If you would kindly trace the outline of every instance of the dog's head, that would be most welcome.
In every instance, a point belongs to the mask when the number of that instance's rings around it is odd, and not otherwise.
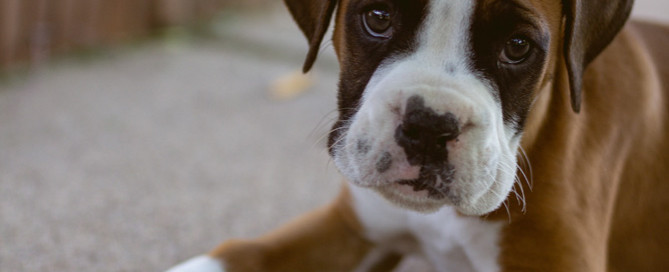
[[[330,152],[341,172],[354,184],[374,189],[391,201],[408,208],[423,211],[435,210],[444,205],[453,205],[463,214],[478,215],[495,210],[510,193],[516,174],[517,153],[525,121],[531,106],[539,91],[548,86],[558,65],[565,62],[569,74],[573,110],[578,112],[580,108],[581,79],[584,69],[610,42],[625,22],[631,9],[631,0],[341,0],[285,0],[296,21],[311,43],[304,70],[309,70],[315,59],[332,16],[336,10],[334,44],[341,66],[339,93],[339,118],[330,135]]]

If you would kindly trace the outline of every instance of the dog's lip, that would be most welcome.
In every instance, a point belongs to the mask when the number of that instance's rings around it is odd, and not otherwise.
[[[417,193],[425,191],[428,193],[428,197],[436,199],[440,199],[446,197],[448,192],[450,189],[448,186],[444,187],[440,190],[437,188],[438,184],[429,185],[430,181],[418,180],[404,180],[396,182],[398,184],[411,187],[413,191]]]
[[[422,199],[427,200],[440,200],[446,198],[446,195],[436,193],[428,188],[420,189],[416,189],[416,186],[404,183],[397,181],[399,182],[393,182],[377,187],[377,189],[384,191],[394,196],[402,198],[409,198],[414,200],[418,200]]]
[[[395,164],[394,167],[387,173],[383,174],[384,178],[389,181],[412,180],[416,179],[420,176],[420,172],[421,166],[413,166],[408,164],[408,162],[401,162],[403,163]],[[392,183],[391,181],[386,183]]]
[[[416,190],[414,186],[397,182],[388,185],[388,189],[395,191],[395,192],[403,195],[407,195],[418,197],[423,197],[427,198],[429,196],[429,192],[428,189],[418,190]]]
[[[413,186],[405,185],[395,182],[381,186],[375,186],[372,188],[389,201],[397,204],[401,207],[421,212],[430,212],[435,211],[444,205],[452,204],[451,203],[448,198],[443,197],[439,198],[431,197],[429,191],[426,190],[414,191]]]

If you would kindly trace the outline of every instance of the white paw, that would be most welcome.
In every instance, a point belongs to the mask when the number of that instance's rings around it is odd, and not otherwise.
[[[164,272],[225,272],[224,268],[220,261],[209,256],[198,256],[171,268]]]

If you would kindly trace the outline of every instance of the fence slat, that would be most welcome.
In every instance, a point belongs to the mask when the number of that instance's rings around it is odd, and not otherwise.
[[[5,69],[9,67],[10,63],[14,62],[17,49],[19,42],[20,28],[20,20],[21,0],[0,0],[0,68]]]
[[[28,61],[39,63],[48,58],[51,53],[67,52],[74,49],[111,44],[147,35],[157,28],[168,26],[187,24],[196,20],[208,19],[232,1],[226,0],[0,0],[0,70],[8,69],[15,63]]]
[[[66,51],[76,44],[75,31],[77,28],[75,24],[75,20],[76,16],[75,11],[76,0],[60,0],[57,5],[51,5],[48,10],[49,14],[49,20],[50,25],[52,50],[55,52],[59,52]]]

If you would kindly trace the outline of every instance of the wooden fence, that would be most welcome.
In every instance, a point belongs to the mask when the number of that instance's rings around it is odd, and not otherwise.
[[[161,27],[184,24],[211,17],[234,0],[0,0],[0,70],[6,69],[17,63],[43,60],[54,54],[80,48],[113,44],[122,41],[143,36]]]

